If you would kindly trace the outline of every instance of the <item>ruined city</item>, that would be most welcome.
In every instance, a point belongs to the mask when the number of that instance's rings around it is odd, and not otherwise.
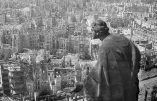
[[[157,28],[157,0],[0,0],[0,101],[127,101],[125,100],[87,100],[86,94],[81,85],[87,78],[93,68],[96,67],[97,61],[100,60],[99,51],[102,44],[101,40],[97,39],[92,39],[93,35],[90,29],[94,21],[100,20],[105,21],[109,29],[109,33],[116,35],[120,35],[125,37],[133,42],[140,52],[141,57],[140,64],[140,68],[138,73],[139,85],[138,101],[157,101]]]

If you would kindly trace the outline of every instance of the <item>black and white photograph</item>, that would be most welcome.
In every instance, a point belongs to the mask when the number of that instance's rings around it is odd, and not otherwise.
[[[0,101],[157,101],[157,0],[0,0]]]

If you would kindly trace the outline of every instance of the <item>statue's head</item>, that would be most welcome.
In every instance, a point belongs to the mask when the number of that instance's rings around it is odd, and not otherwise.
[[[93,21],[95,20],[91,21],[93,20],[89,21],[87,29],[88,29],[88,31],[92,33],[93,39],[98,39],[106,34],[108,34],[109,29],[105,21],[101,20],[99,20]]]
[[[108,34],[109,30],[109,29],[105,21],[101,20],[96,20],[96,21],[92,23],[92,29],[91,29],[93,33],[93,39],[96,39],[101,37],[107,34]]]

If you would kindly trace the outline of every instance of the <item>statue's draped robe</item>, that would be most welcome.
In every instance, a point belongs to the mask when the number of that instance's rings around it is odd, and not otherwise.
[[[102,45],[99,50],[99,54],[98,59],[96,66],[94,66],[85,81],[84,87],[88,100],[89,101],[138,101],[139,86],[138,83],[139,83],[138,78],[138,74],[140,66],[140,62],[141,56],[139,51],[135,45],[122,35],[112,35],[112,34],[108,36],[103,40]]]

